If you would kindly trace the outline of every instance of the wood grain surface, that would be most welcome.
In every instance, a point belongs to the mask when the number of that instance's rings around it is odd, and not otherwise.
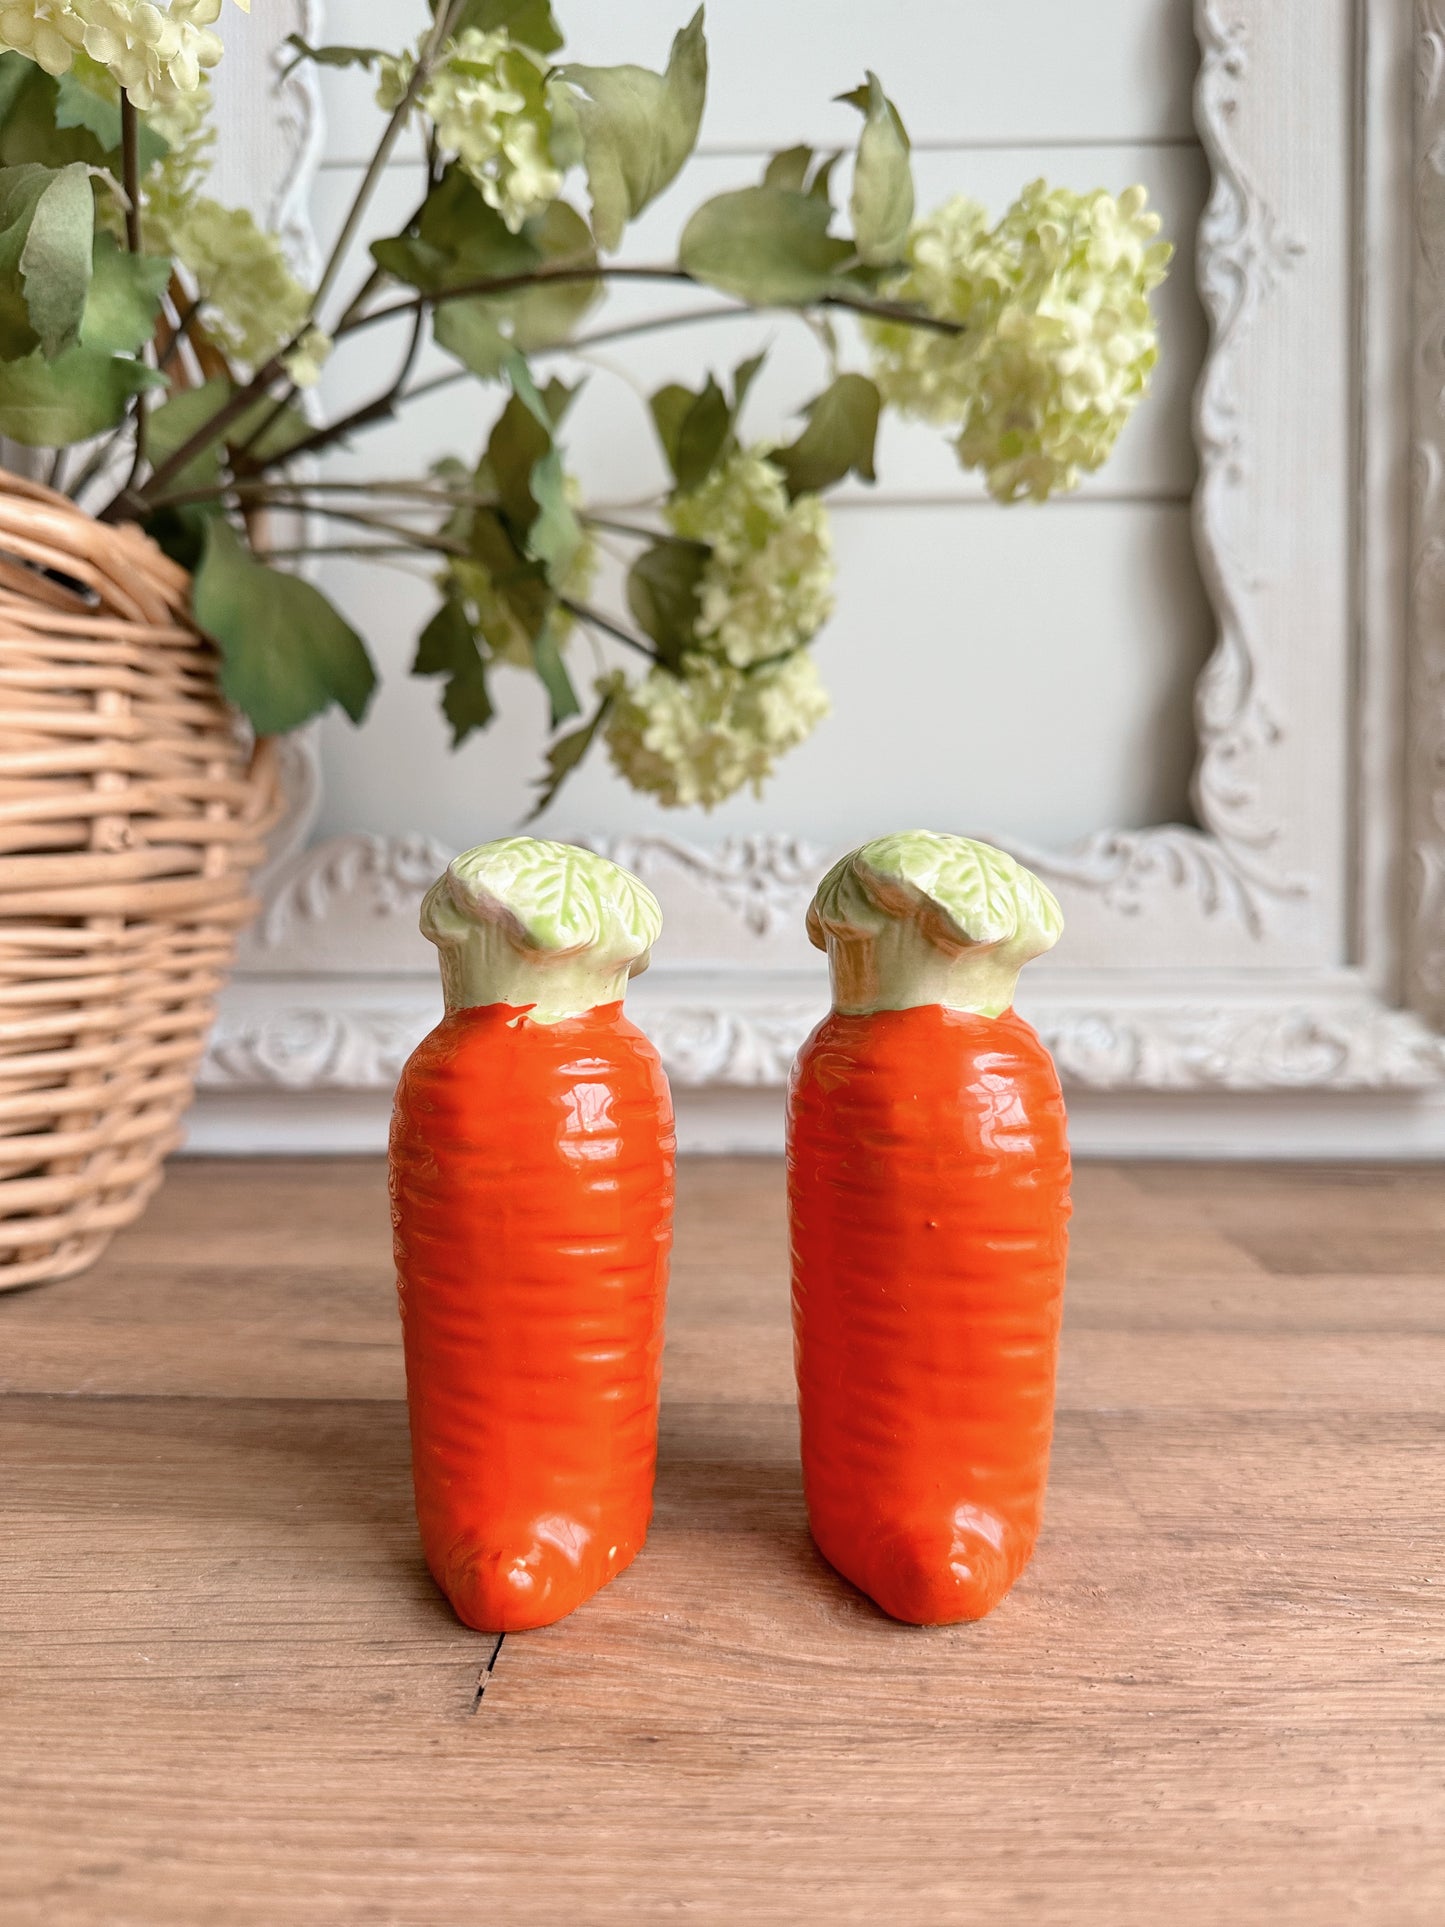
[[[87,1276],[0,1300],[0,1918],[7,1927],[532,1923],[957,1923],[1436,1927],[1445,1916],[1445,1180],[1437,1171],[1085,1166],[1080,1173],[1053,1483],[1041,1550],[1013,1596],[982,1624],[922,1632],[888,1623],[815,1557],[804,1531],[792,1415],[781,1169],[770,1161],[697,1160],[682,1170],[656,1525],[636,1566],[567,1623],[496,1644],[456,1625],[425,1574],[415,1542],[382,1170],[375,1161],[180,1163],[146,1218]]]

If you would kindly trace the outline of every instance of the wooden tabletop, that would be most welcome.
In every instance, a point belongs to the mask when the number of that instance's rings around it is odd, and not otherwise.
[[[817,1559],[804,1531],[792,1412],[781,1172],[772,1161],[694,1160],[682,1176],[655,1528],[636,1565],[569,1622],[497,1643],[456,1625],[421,1566],[411,1516],[401,1370],[381,1166],[362,1161],[179,1163],[149,1214],[89,1276],[0,1301],[0,1918],[7,1927],[211,1927],[215,1923],[605,1927],[660,1922],[1203,1926],[1440,1927],[1445,1915],[1445,1178],[1437,1171],[1086,1166],[1081,1170],[1051,1503],[1039,1555],[1010,1600],[979,1626],[921,1632],[888,1622]]]

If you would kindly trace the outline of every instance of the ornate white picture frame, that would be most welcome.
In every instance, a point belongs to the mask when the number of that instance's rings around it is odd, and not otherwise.
[[[1445,5],[1439,0],[1197,0],[1197,125],[1212,171],[1196,266],[1212,338],[1196,399],[1195,543],[1218,634],[1196,690],[1195,825],[1101,832],[1069,851],[1031,849],[998,834],[1061,895],[1070,933],[1059,959],[1037,967],[1023,1006],[1060,1061],[1082,1146],[1131,1152],[1341,1153],[1445,1151],[1445,728]],[[431,955],[414,931],[418,897],[450,854],[422,836],[306,839],[318,776],[307,744],[291,752],[297,807],[205,1061],[193,1143],[208,1148],[375,1148],[398,1067],[440,1009]],[[734,1149],[780,1143],[780,1091],[793,1052],[825,1005],[825,973],[802,937],[802,910],[832,852],[781,833],[707,844],[681,836],[635,836],[601,845],[653,885],[668,917],[666,956],[634,989],[629,1007],[659,1043],[676,1089],[685,1145]]]

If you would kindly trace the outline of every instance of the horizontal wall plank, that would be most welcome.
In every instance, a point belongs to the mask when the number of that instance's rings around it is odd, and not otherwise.
[[[838,612],[817,646],[835,712],[808,744],[784,760],[763,801],[738,796],[708,819],[668,817],[618,781],[597,757],[541,821],[555,832],[679,829],[711,837],[784,825],[828,843],[861,838],[905,821],[1061,844],[1102,826],[1141,825],[1180,815],[1191,753],[1190,687],[1211,640],[1211,622],[1193,563],[1188,509],[1180,506],[1083,504],[1047,518],[1021,507],[865,509],[837,518]],[[397,572],[333,560],[319,578],[369,637],[387,676],[363,731],[330,719],[322,727],[327,786],[320,831],[426,829],[459,848],[514,826],[528,809],[545,723],[540,685],[506,670],[497,675],[498,722],[450,756],[433,685],[404,676],[416,632],[433,602],[428,589]],[[572,648],[580,681],[587,682],[587,644]]]
[[[856,115],[831,101],[872,67],[881,71],[916,141],[1151,140],[1187,138],[1192,132],[1190,93],[1196,59],[1189,0],[1113,0],[1106,13],[1073,0],[1031,0],[1027,7],[1001,7],[996,0],[905,0],[889,12],[837,5],[835,0],[714,0],[707,13],[711,76],[703,145],[726,148],[788,145],[800,139],[841,146],[856,135]],[[662,67],[671,36],[688,18],[692,0],[633,0],[627,8],[591,8],[562,0],[557,15],[570,36],[567,57],[594,63],[632,62]],[[372,101],[374,85],[362,74],[322,70],[330,154],[347,160],[366,155],[380,119]],[[328,38],[390,46],[419,33],[428,15],[419,0],[353,0],[329,9]]]
[[[1106,468],[1082,484],[1086,494],[1183,498],[1193,486],[1196,463],[1190,428],[1190,402],[1205,350],[1205,325],[1194,285],[1193,238],[1208,189],[1204,158],[1197,146],[1150,150],[1125,145],[1106,149],[1017,150],[920,155],[916,167],[920,204],[930,207],[963,190],[997,210],[1038,174],[1083,188],[1145,182],[1177,251],[1169,280],[1156,297],[1162,356],[1151,397],[1127,428]],[[792,412],[828,378],[819,345],[804,325],[785,316],[742,316],[605,344],[584,365],[567,356],[553,359],[569,380],[591,369],[591,380],[568,421],[569,455],[591,498],[630,499],[662,485],[663,468],[647,413],[628,388],[649,392],[666,380],[697,381],[706,366],[725,370],[764,345],[770,357],[749,401],[747,434],[783,439],[795,433]],[[336,474],[411,473],[441,451],[473,452],[493,412],[471,385],[449,388],[423,400],[393,425],[369,433],[336,459]],[[877,498],[982,498],[982,479],[961,471],[943,430],[888,417],[881,438]],[[635,261],[665,261],[674,255],[679,225],[697,202],[753,177],[754,168],[737,160],[704,158],[638,223],[624,252]],[[328,415],[344,413],[384,386],[406,343],[402,325],[369,330],[337,353],[321,393]],[[589,331],[606,330],[661,313],[685,313],[716,304],[716,298],[662,285],[615,284],[589,319]],[[421,191],[418,170],[398,167],[384,181],[368,236],[398,229]],[[360,176],[355,169],[323,175],[314,194],[316,226],[324,242],[338,231]],[[433,348],[418,367],[418,381],[445,374],[457,364]],[[854,330],[843,328],[845,355],[857,365],[866,365],[866,351]],[[366,271],[358,250],[353,278]]]

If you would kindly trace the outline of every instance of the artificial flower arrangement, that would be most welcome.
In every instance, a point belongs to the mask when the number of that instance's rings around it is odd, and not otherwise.
[[[376,683],[365,642],[297,568],[309,552],[421,557],[434,572],[439,600],[417,639],[414,673],[437,678],[455,743],[493,721],[492,677],[506,666],[538,676],[550,697],[551,729],[538,809],[598,742],[626,781],[666,805],[713,805],[767,774],[825,715],[829,702],[810,647],[834,605],[826,492],[851,475],[872,482],[878,418],[886,407],[937,425],[1000,501],[1042,500],[1101,465],[1148,386],[1158,341],[1149,299],[1170,258],[1142,189],[1082,194],[1034,182],[996,222],[966,197],[917,214],[905,123],[873,73],[847,99],[860,116],[850,157],[795,146],[771,156],[761,178],[704,201],[683,225],[675,258],[652,264],[618,258],[629,223],[675,179],[694,150],[704,109],[707,63],[702,11],[678,33],[663,71],[567,62],[549,0],[440,0],[415,51],[291,42],[292,59],[368,69],[383,119],[374,154],[315,287],[299,284],[276,237],[205,193],[220,0],[0,0],[0,339],[0,436],[52,452],[49,480],[104,521],[134,521],[193,575],[193,615],[222,653],[222,687],[261,735],[291,730],[334,703],[359,722]],[[673,482],[652,513],[619,527],[566,469],[563,437],[572,388],[538,372],[543,360],[686,316],[597,331],[587,321],[612,280],[702,285],[736,311],[793,311],[824,343],[832,379],[800,404],[798,433],[783,444],[747,440],[741,418],[761,357],[650,396],[651,415]],[[497,405],[487,440],[417,475],[330,482],[311,459],[390,417],[442,379],[490,385]],[[319,370],[387,316],[407,323],[399,366],[364,404],[324,419],[307,402]],[[399,137],[415,123],[426,147],[426,189],[400,232],[374,241],[359,286],[342,286],[347,260]],[[596,600],[598,529],[629,543],[624,610]],[[627,645],[629,662],[584,685],[574,646],[579,629]],[[413,371],[428,336],[456,363],[454,373],[418,382]]]

